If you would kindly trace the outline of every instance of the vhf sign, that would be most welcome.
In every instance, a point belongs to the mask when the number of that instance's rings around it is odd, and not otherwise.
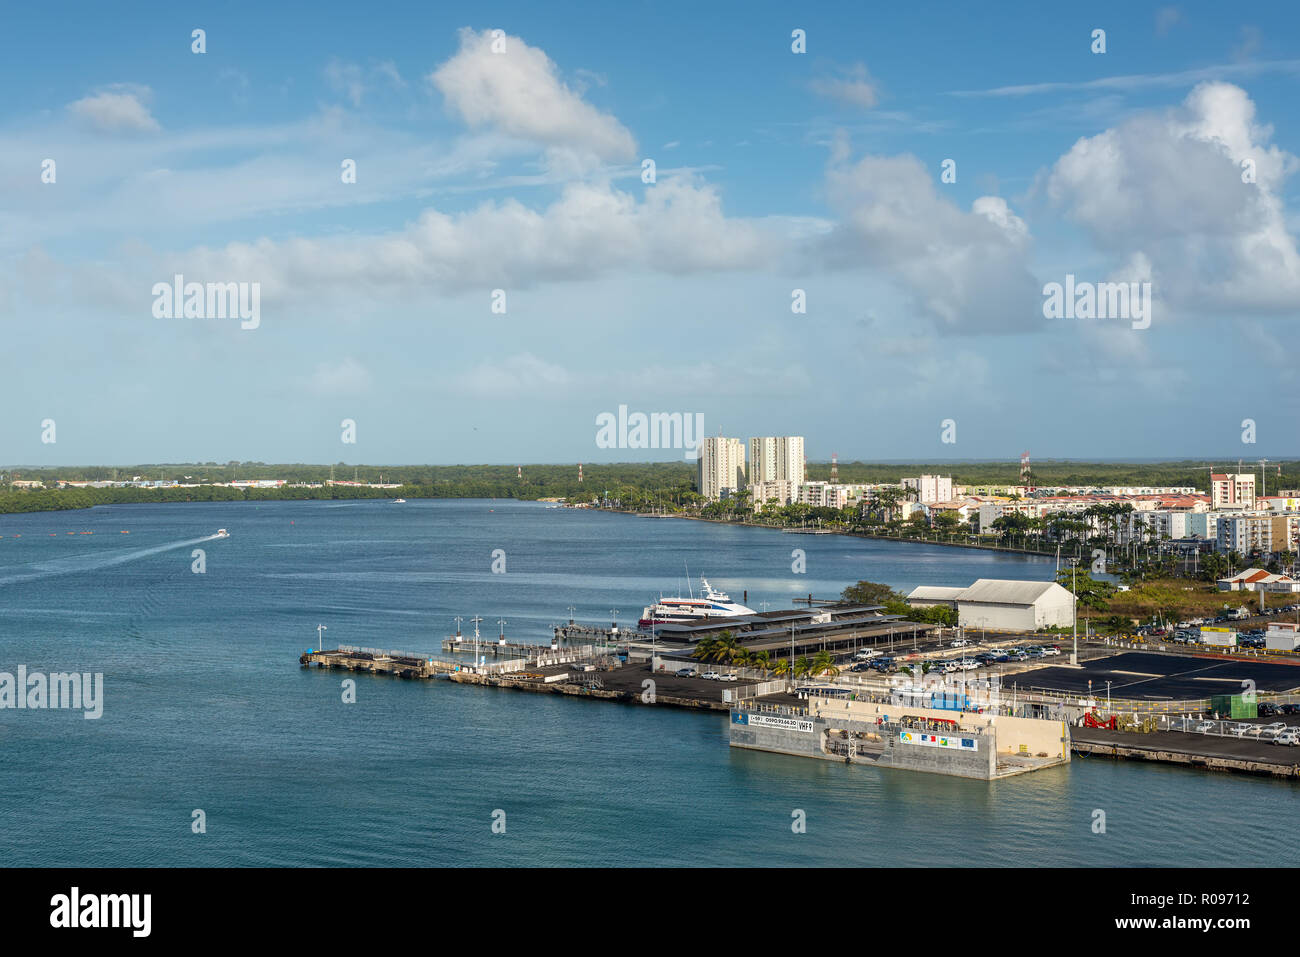
[[[814,731],[814,723],[810,721],[766,715],[737,712],[732,714],[732,724],[767,727],[810,733]]]

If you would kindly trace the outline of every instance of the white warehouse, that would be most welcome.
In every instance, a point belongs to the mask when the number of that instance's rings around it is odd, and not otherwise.
[[[913,607],[944,605],[957,608],[959,625],[969,628],[1030,631],[1053,626],[1068,628],[1073,624],[1073,597],[1069,590],[1054,582],[987,579],[979,579],[967,588],[924,586],[914,589],[906,598]]]

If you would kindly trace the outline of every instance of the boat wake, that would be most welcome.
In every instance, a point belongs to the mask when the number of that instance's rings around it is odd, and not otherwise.
[[[6,585],[60,575],[92,572],[138,560],[169,551],[189,547],[224,537],[217,534],[144,548],[115,549],[107,554],[79,555],[26,564],[23,571],[0,575],[0,585]]]

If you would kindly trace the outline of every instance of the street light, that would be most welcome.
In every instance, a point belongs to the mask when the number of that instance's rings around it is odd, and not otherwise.
[[[1078,647],[1077,643],[1078,639],[1077,628],[1077,589],[1076,572],[1079,559],[1076,557],[1070,559],[1072,578],[1072,608],[1073,630],[1073,642],[1072,665],[1078,666]]]
[[[477,669],[479,656],[478,650],[479,642],[479,623],[483,621],[482,617],[476,615],[469,620],[475,624],[475,634],[474,638],[475,642],[474,661],[475,668]]]
[[[323,651],[323,631],[328,629],[322,624],[318,624],[318,644],[317,651],[319,652]]]

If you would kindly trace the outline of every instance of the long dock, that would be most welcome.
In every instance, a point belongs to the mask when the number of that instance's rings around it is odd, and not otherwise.
[[[1300,755],[1296,755],[1291,748],[1271,745],[1265,742],[1215,737],[1186,732],[1137,733],[1075,727],[1071,729],[1073,751],[1080,755],[1176,764],[1196,769],[1268,775],[1283,778],[1300,778]]]
[[[340,648],[335,650],[306,652],[299,659],[301,665],[389,675],[405,678],[427,679],[450,674],[462,667],[464,663],[411,653],[382,651],[377,649]]]
[[[541,653],[532,658],[506,659],[481,665],[427,654],[345,646],[334,650],[304,652],[298,660],[302,666],[417,679],[447,679],[463,684],[564,695],[635,704],[663,705],[696,710],[727,712],[730,700],[757,689],[753,682],[720,682],[662,672],[652,675],[648,663],[640,662],[624,666],[590,645],[553,650],[541,645],[530,645],[532,651]]]
[[[522,649],[528,649],[529,655],[483,664],[463,660],[444,658],[425,653],[342,646],[334,650],[308,651],[299,657],[300,665],[398,676],[403,678],[426,679],[458,674],[492,675],[528,671],[532,669],[561,667],[594,659],[597,653],[590,645],[554,650],[542,645],[515,645]]]
[[[448,636],[442,640],[442,652],[447,653],[467,653],[497,657],[506,656],[520,658],[533,658],[552,650],[551,646],[529,643],[508,641],[502,642],[498,639],[485,639],[481,638],[477,641],[471,636]]]

